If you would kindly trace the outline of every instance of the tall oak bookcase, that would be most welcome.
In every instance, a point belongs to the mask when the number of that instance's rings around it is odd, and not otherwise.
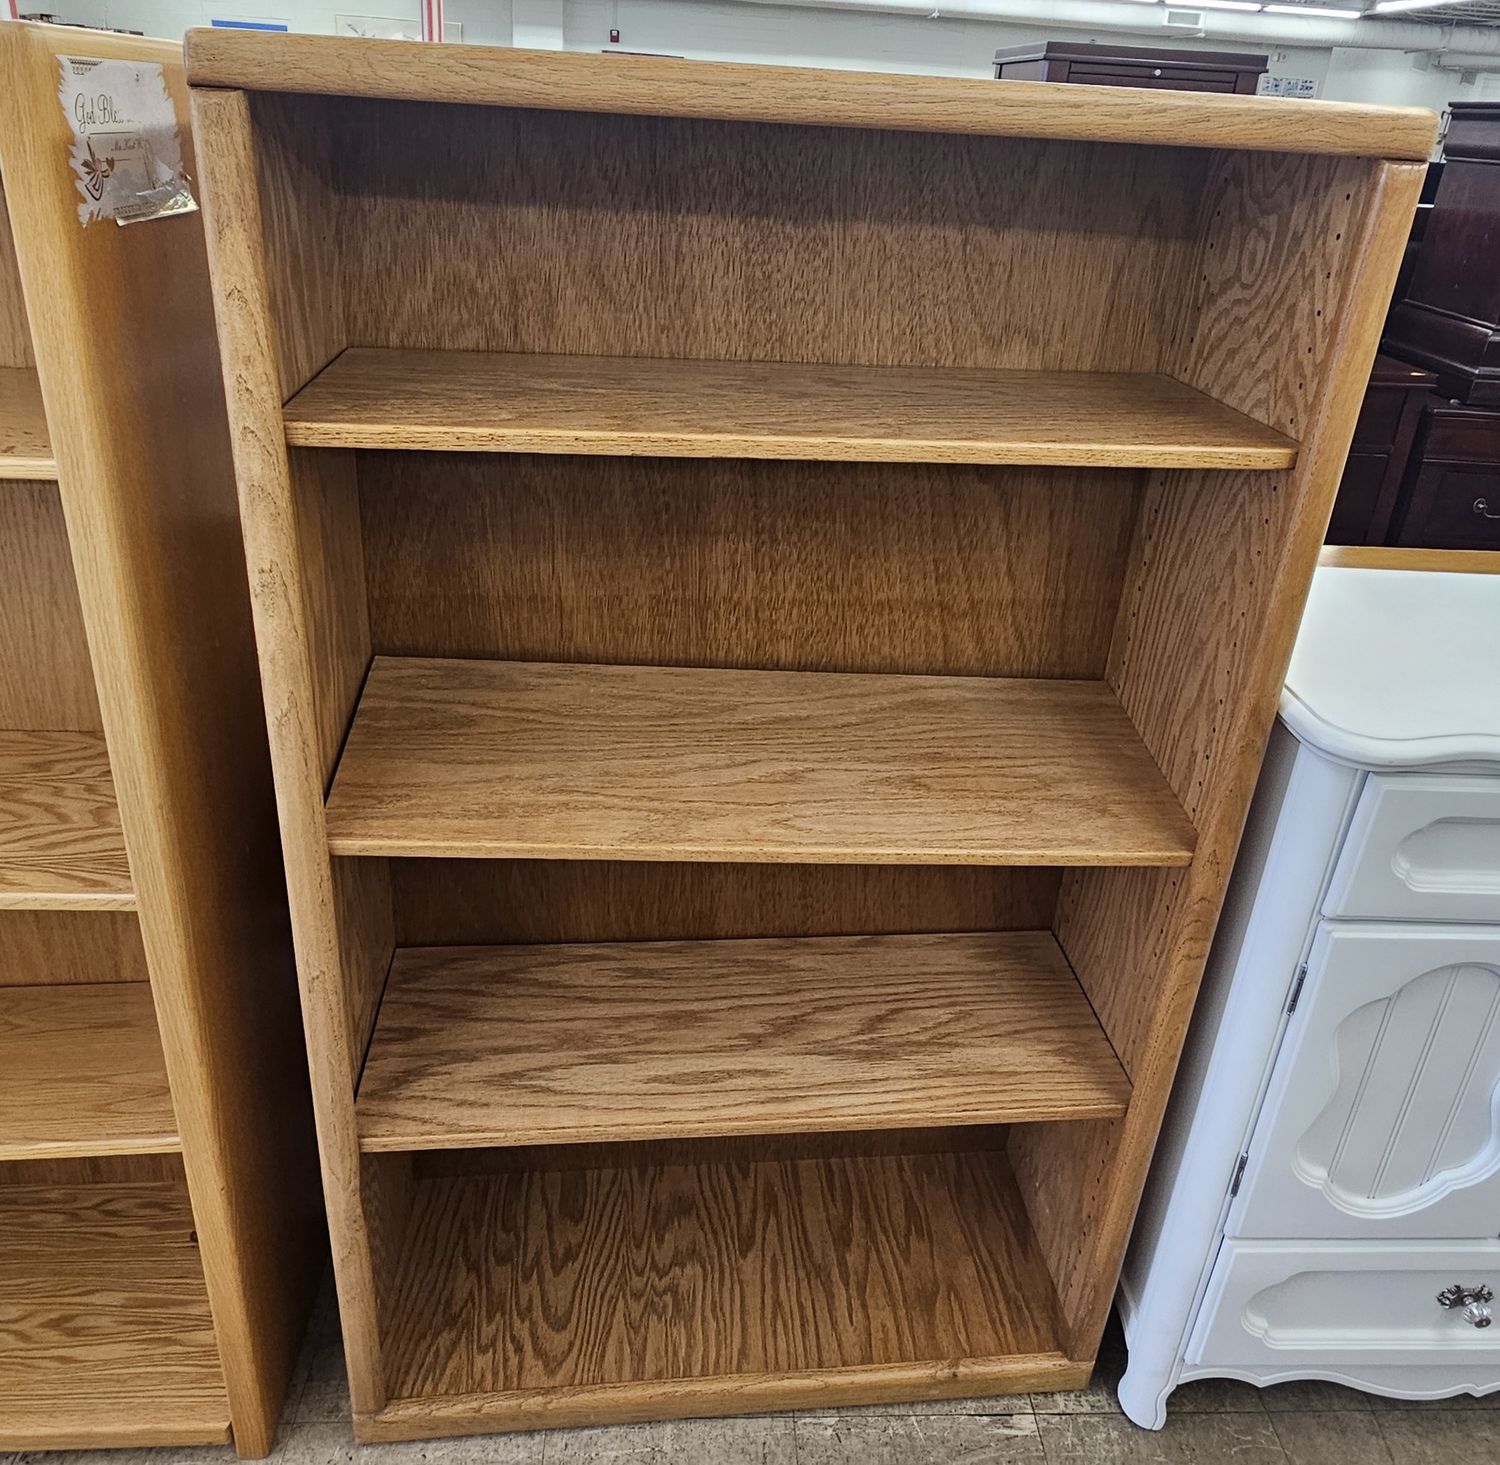
[[[59,101],[60,54],[160,68],[190,175],[193,167],[181,46],[94,31],[0,23],[0,952],[0,1450],[233,1443],[247,1457],[269,1452],[325,1247],[292,949],[200,215],[132,224],[80,223],[68,117]]]
[[[356,1427],[362,1439],[1078,1386],[1088,1377],[1435,127],[1429,113],[1290,102],[199,31],[187,40],[214,280]]]

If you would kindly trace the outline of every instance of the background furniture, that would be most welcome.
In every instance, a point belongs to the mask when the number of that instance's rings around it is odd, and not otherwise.
[[[1391,531],[1392,519],[1422,418],[1435,378],[1433,374],[1383,353],[1376,356],[1355,430],[1326,537],[1328,543],[1354,545],[1385,543]]]
[[[357,1434],[367,1439],[1080,1385],[1089,1373],[1216,912],[1433,135],[1430,113],[1101,90],[1087,109],[1054,87],[194,30],[187,50]]]
[[[162,67],[191,175],[193,168],[180,47],[100,33],[0,24],[0,159],[10,226],[0,217],[0,903],[0,1449],[233,1442],[245,1456],[269,1450],[323,1247],[287,914],[199,215],[80,226],[57,52]]]
[[[1392,518],[1387,543],[1445,549],[1500,549],[1500,412],[1438,400],[1425,405],[1405,485]]]
[[[1444,148],[1444,169],[1406,294],[1393,310],[1386,334],[1387,349],[1438,374],[1440,395],[1475,406],[1500,405],[1500,273],[1495,267],[1493,242],[1500,227],[1500,103],[1453,103]]]
[[[1493,1123],[1500,1073],[1500,663],[1481,629],[1500,625],[1500,555],[1464,559],[1491,573],[1335,567],[1320,568],[1289,672],[1281,710],[1123,1276],[1120,1298],[1130,1356],[1119,1399],[1136,1422],[1159,1428],[1171,1389],[1192,1378],[1226,1375],[1262,1384],[1297,1378],[1328,1379],[1407,1399],[1500,1389],[1500,1329],[1487,1328],[1489,1293],[1500,1289],[1500,1142]]]
[[[1225,93],[1255,94],[1260,76],[1268,70],[1268,56],[1261,54],[1128,47],[1107,43],[1051,41],[999,48],[994,55],[995,77],[1004,80],[1019,80]]]

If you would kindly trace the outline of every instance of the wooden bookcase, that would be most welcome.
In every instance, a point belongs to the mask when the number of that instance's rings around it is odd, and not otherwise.
[[[81,227],[69,158],[72,130],[59,102],[59,53],[161,65],[192,167],[181,47],[70,29],[3,23],[0,32],[0,725],[0,1449],[234,1443],[243,1456],[268,1453],[325,1245],[321,1234],[311,1116],[301,1052],[292,950],[200,216]]]
[[[356,1423],[360,1439],[1078,1386],[1088,1377],[1434,130],[1430,114],[1317,104],[195,31],[187,41],[220,329]]]

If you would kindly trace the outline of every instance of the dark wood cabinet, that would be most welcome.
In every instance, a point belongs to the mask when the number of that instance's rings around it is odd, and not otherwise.
[[[1430,403],[1423,411],[1414,461],[1394,516],[1389,542],[1399,545],[1446,549],[1500,549],[1500,412],[1443,401]]]
[[[1260,54],[1122,47],[1118,45],[1053,41],[1001,48],[994,53],[995,77],[1004,80],[1026,80],[1225,93],[1255,94],[1260,76],[1268,69],[1268,56]]]
[[[1385,543],[1424,409],[1436,378],[1432,373],[1383,354],[1376,357],[1327,535],[1328,543],[1356,545]]]
[[[1500,103],[1454,103],[1446,142],[1444,169],[1405,298],[1392,311],[1385,344],[1405,359],[1427,366],[1438,374],[1441,394],[1472,405],[1500,405],[1500,267],[1496,267],[1500,238]]]

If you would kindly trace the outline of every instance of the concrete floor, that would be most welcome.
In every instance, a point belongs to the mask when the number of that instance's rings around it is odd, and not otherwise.
[[[1234,1381],[1199,1381],[1174,1393],[1164,1431],[1143,1431],[1121,1416],[1113,1388],[1123,1364],[1123,1343],[1112,1325],[1092,1385],[1085,1391],[954,1402],[544,1432],[358,1448],[352,1443],[336,1316],[326,1287],[292,1389],[274,1461],[278,1465],[558,1465],[963,1465],[1207,1465],[1483,1465],[1500,1461],[1500,1394],[1413,1405],[1322,1383],[1294,1383],[1262,1390]],[[3,1465],[233,1465],[228,1450],[163,1449],[0,1458]]]

